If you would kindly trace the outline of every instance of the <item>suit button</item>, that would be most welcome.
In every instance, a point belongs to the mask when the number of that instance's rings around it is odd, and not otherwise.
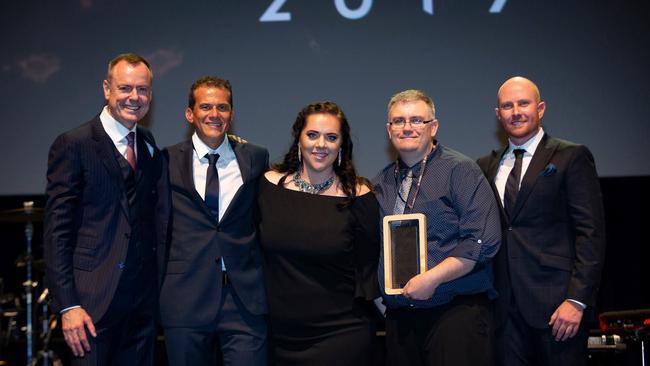
[[[118,265],[117,265],[119,269],[124,269],[126,266],[124,262],[119,262]]]
[[[508,231],[512,231],[513,230],[511,226],[510,225],[507,229]]]

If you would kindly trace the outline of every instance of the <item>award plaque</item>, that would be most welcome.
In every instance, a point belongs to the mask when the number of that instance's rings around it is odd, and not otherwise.
[[[412,214],[390,215],[383,217],[383,232],[384,274],[385,292],[389,295],[402,294],[402,289],[411,278],[426,271],[427,257],[426,217],[423,213]]]

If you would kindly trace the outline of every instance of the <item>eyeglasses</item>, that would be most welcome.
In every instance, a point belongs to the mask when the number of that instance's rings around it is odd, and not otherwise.
[[[399,129],[404,128],[407,122],[411,124],[412,127],[417,128],[423,128],[425,124],[432,122],[435,119],[428,120],[424,120],[424,118],[418,117],[411,117],[408,119],[401,117],[397,117],[388,122],[388,126],[389,125],[394,128]]]

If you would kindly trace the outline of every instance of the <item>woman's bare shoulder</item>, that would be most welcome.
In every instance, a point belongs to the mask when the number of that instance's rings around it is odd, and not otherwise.
[[[285,174],[274,170],[268,170],[264,175],[265,178],[270,182],[274,184],[277,184],[284,175]]]

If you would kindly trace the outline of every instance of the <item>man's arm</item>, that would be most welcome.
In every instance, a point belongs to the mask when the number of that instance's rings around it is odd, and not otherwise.
[[[431,298],[437,287],[441,284],[461,277],[467,274],[474,268],[476,261],[464,258],[454,257],[448,257],[425,273],[419,274],[410,279],[403,289],[403,295],[407,298],[418,300],[426,300]]]
[[[450,256],[426,272],[415,276],[404,286],[403,295],[416,300],[423,300],[431,298],[437,287],[442,284],[459,278],[471,272],[476,263],[484,262],[491,259],[497,253],[501,239],[501,233],[498,208],[492,191],[487,181],[478,167],[477,168],[472,161],[471,166],[460,164],[452,174],[450,181],[454,208],[458,215],[458,245],[450,252]]]
[[[81,200],[81,195],[83,187],[83,178],[78,154],[75,149],[75,144],[63,135],[56,139],[50,150],[48,161],[47,184],[46,190],[47,200],[44,225],[44,255],[47,268],[48,284],[57,311],[66,310],[62,316],[62,326],[65,340],[75,356],[82,357],[90,348],[86,335],[85,326],[94,337],[96,334],[92,321],[80,304],[74,282],[72,254],[74,250],[76,238],[76,217]]]
[[[576,335],[579,329],[584,309],[574,300],[591,307],[595,305],[596,295],[599,286],[605,251],[604,214],[598,176],[595,167],[593,156],[585,146],[578,146],[570,163],[566,175],[567,205],[575,234],[575,249],[576,257],[567,293],[567,298],[550,317],[549,322],[556,340],[565,340]]]

